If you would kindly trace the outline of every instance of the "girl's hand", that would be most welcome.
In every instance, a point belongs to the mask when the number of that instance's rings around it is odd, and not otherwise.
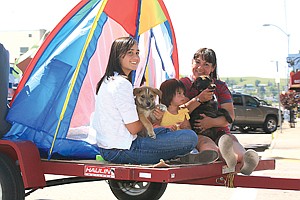
[[[164,128],[168,128],[172,131],[176,131],[177,129],[177,125],[169,125],[171,126],[167,126]]]
[[[160,108],[156,108],[153,110],[153,114],[158,121],[162,121],[161,120],[163,116],[164,112],[159,109]]]
[[[164,112],[159,109],[160,108],[156,108],[153,110],[153,114],[156,119],[155,121],[152,121],[152,124],[155,125],[160,125]]]

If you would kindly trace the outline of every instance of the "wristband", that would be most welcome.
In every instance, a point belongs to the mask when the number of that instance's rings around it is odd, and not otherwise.
[[[195,100],[201,104],[202,104],[202,103],[199,97],[195,97]]]

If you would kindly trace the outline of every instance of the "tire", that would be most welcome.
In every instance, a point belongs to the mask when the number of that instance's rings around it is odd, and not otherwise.
[[[252,127],[248,130],[255,132],[257,129],[258,128]]]
[[[25,198],[25,191],[23,182],[20,171],[16,164],[6,155],[2,153],[0,153],[0,199],[5,200],[24,200]]]
[[[239,129],[240,132],[243,133],[248,133],[249,131],[249,127],[247,126],[240,126]]]
[[[267,117],[263,125],[263,129],[265,133],[271,133],[277,130],[278,121],[277,120],[275,117],[270,116],[268,117]]]
[[[156,200],[160,198],[162,196],[166,189],[167,185],[167,183],[142,182],[132,181],[126,181],[108,180],[110,188],[115,196],[120,200]]]

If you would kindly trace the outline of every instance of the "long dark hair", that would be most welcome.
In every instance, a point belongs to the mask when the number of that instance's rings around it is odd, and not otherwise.
[[[133,45],[137,43],[137,41],[130,37],[123,37],[116,39],[112,44],[108,62],[107,67],[105,73],[98,83],[97,82],[96,90],[96,94],[98,94],[99,89],[101,85],[105,78],[107,79],[112,76],[114,76],[115,71],[116,72],[120,75],[122,75],[127,76],[122,69],[120,62],[120,58],[124,57],[127,52],[127,51],[131,49]],[[127,77],[130,82],[132,82],[132,78],[131,73],[133,72],[130,72]]]
[[[176,92],[180,89],[182,89],[184,92],[184,94],[186,90],[184,84],[180,81],[176,79],[170,79],[165,81],[161,84],[160,89],[162,93],[161,103],[167,106],[167,108],[170,104],[173,98],[176,94]]]
[[[193,59],[196,59],[200,57],[203,60],[207,62],[213,64],[211,65],[215,67],[215,69],[210,75],[211,78],[216,79],[217,79],[217,58],[215,53],[212,49],[206,48],[200,48],[194,55]]]

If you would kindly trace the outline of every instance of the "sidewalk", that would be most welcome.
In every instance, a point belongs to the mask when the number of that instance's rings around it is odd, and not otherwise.
[[[288,122],[283,123],[282,132],[280,128],[275,132],[273,133],[271,142],[270,147],[263,152],[259,152],[260,156],[267,158],[272,158],[276,159],[276,165],[275,170],[266,171],[265,175],[274,177],[289,178],[300,178],[300,123],[299,119],[295,128],[290,128]]]

